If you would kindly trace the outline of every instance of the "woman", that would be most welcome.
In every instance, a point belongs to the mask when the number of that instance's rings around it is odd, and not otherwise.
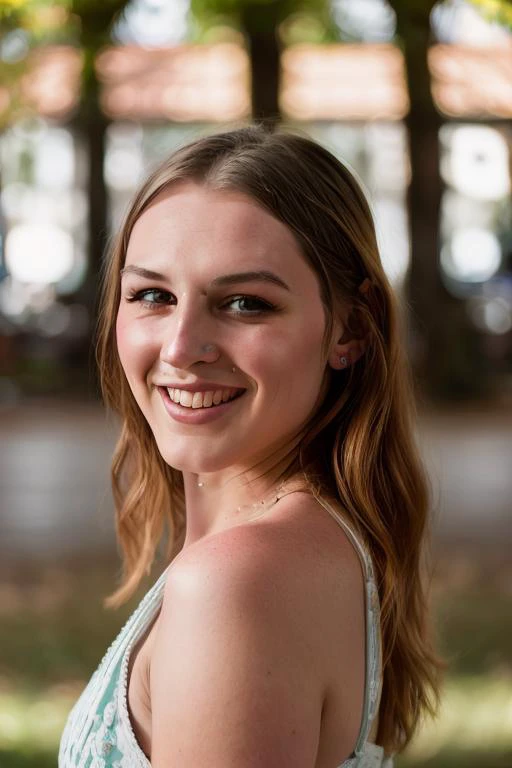
[[[113,643],[70,716],[61,742],[59,766],[165,767],[356,768],[391,765],[391,755],[407,745],[423,712],[432,712],[437,694],[437,663],[429,642],[420,564],[428,504],[425,480],[412,437],[412,397],[398,324],[396,302],[381,266],[370,209],[354,177],[330,153],[306,138],[251,127],[203,138],[177,151],[141,186],[114,246],[105,278],[99,339],[99,363],[106,402],[120,413],[124,423],[112,466],[118,530],[124,554],[125,577],[111,604],[127,600],[150,567],[167,525],[170,563]]]

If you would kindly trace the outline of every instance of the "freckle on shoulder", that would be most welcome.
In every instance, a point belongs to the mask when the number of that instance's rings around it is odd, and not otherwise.
[[[330,575],[337,584],[359,582],[362,573],[358,556],[341,527],[312,496],[300,493],[283,500],[280,514],[258,524],[240,525],[212,535],[189,547],[189,551],[180,553],[180,560],[172,575],[173,580],[185,580],[191,585],[197,577],[204,585],[205,580],[220,586],[236,577],[247,582],[268,578],[271,585],[277,579],[283,582],[297,582],[297,573],[301,574],[301,584],[317,577],[324,579]]]

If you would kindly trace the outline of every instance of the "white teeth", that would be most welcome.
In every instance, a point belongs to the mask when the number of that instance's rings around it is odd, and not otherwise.
[[[192,403],[193,395],[190,391],[185,390],[181,390],[180,393],[180,401],[179,401],[182,406],[191,407]]]
[[[169,398],[174,402],[182,406],[195,409],[202,408],[208,408],[231,400],[238,391],[237,389],[229,389],[201,392],[191,392],[187,390],[182,390],[175,388],[167,388]]]
[[[203,406],[203,393],[201,392],[197,392],[193,394],[192,403],[192,408],[198,408]]]

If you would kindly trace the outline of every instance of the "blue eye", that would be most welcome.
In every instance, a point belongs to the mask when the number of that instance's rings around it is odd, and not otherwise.
[[[272,304],[256,297],[241,295],[230,298],[223,306],[232,306],[238,304],[238,309],[233,310],[233,314],[240,315],[253,316],[272,311],[276,308]]]
[[[139,302],[143,307],[153,309],[158,306],[166,305],[170,303],[172,294],[164,290],[152,288],[153,289],[145,289],[128,296],[126,300],[131,303]]]

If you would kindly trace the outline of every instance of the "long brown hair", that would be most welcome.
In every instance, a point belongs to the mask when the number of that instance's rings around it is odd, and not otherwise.
[[[168,534],[168,557],[172,557],[183,542],[185,518],[182,474],[164,463],[151,432],[134,399],[120,363],[116,345],[115,322],[120,299],[120,275],[133,225],[159,192],[182,180],[195,181],[209,188],[236,190],[249,196],[292,230],[309,264],[318,275],[327,320],[325,338],[329,336],[337,306],[351,306],[352,331],[365,334],[369,343],[363,358],[346,370],[332,373],[326,397],[297,449],[297,464],[316,492],[334,495],[367,544],[374,560],[380,596],[383,651],[383,685],[377,740],[389,752],[401,750],[412,737],[421,714],[434,712],[437,701],[439,667],[429,639],[427,606],[422,562],[429,506],[427,482],[414,439],[414,401],[411,378],[405,357],[399,305],[381,264],[371,211],[360,186],[346,167],[322,147],[302,136],[287,132],[270,133],[260,127],[251,126],[199,139],[179,149],[148,178],[134,199],[123,226],[114,243],[104,277],[97,351],[105,403],[120,414],[123,424],[112,465],[113,489],[117,512],[117,530],[124,557],[124,579],[109,603],[116,606],[130,597],[152,564],[165,530]],[[367,293],[358,289],[367,277],[371,283]]]

